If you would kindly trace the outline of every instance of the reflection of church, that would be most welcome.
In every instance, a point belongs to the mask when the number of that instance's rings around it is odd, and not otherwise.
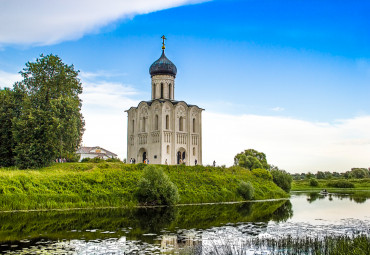
[[[149,70],[152,80],[151,84],[152,92],[152,100],[140,102],[137,107],[132,107],[126,111],[128,114],[127,160],[135,159],[137,163],[144,162],[145,158],[149,160],[150,164],[167,164],[172,165],[184,163],[188,165],[202,164],[202,109],[195,105],[190,105],[183,101],[178,101],[174,100],[175,88],[175,79],[177,72],[177,67],[165,56],[164,35],[163,37],[162,56],[151,65]]]

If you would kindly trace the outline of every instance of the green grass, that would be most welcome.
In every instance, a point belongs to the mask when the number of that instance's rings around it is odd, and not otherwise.
[[[310,185],[310,180],[307,179],[303,180],[293,180],[292,185],[292,191],[298,191],[317,190],[326,189],[330,191],[338,190],[338,188],[334,188],[327,185],[331,182],[334,182],[340,180],[345,180],[343,179],[337,178],[333,178],[329,180],[323,179],[317,179],[318,183],[318,186],[314,187]],[[347,179],[350,183],[354,184],[354,188],[345,190],[370,190],[370,178],[366,178],[362,179]]]
[[[12,168],[0,168],[0,211],[43,209],[115,207],[132,206],[138,204],[134,194],[145,165],[141,164],[132,165],[128,164],[104,162],[100,163],[73,163],[55,164],[49,167],[36,170],[19,170]],[[260,178],[244,168],[238,167],[225,168],[197,166],[193,167],[179,166],[162,166],[172,182],[177,186],[180,197],[180,204],[195,203],[242,201],[243,199],[237,191],[240,181],[250,181],[255,189],[254,197],[256,200],[286,197],[289,196],[271,181]]]

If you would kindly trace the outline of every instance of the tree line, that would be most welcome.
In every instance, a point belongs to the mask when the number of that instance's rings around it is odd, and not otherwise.
[[[296,180],[310,179],[314,178],[319,179],[330,179],[334,178],[353,179],[359,179],[370,178],[370,167],[369,169],[365,168],[353,168],[349,171],[348,171],[341,173],[337,172],[321,171],[317,171],[316,174],[310,172],[306,173],[300,173],[292,174],[293,179]]]
[[[82,85],[78,76],[79,71],[75,70],[73,65],[64,64],[58,56],[50,54],[46,56],[42,55],[33,62],[27,62],[24,69],[19,72],[23,79],[15,83],[12,88],[5,88],[0,90],[0,167],[16,166],[21,169],[30,168],[40,168],[48,165],[57,158],[72,158],[80,144],[84,130],[84,121],[81,112],[81,101],[79,96],[82,92]]]

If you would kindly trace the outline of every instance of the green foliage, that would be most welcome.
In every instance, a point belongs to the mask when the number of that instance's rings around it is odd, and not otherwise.
[[[160,167],[152,165],[149,165],[145,167],[143,175],[138,184],[138,188],[136,194],[138,201],[143,204],[148,205],[174,205],[179,201],[179,197],[177,187],[172,183],[168,177]]]
[[[78,77],[78,71],[75,71],[73,65],[69,66],[63,63],[59,57],[53,55],[41,56],[34,62],[30,62],[26,63],[26,67],[20,72],[24,80],[15,83],[11,92],[5,90],[1,91],[0,102],[1,100],[0,118],[1,122],[6,124],[1,128],[7,128],[7,140],[2,140],[9,146],[5,150],[1,141],[0,145],[0,165],[16,165],[20,168],[37,168],[49,165],[58,157],[75,159],[71,156],[77,149],[81,141],[84,123],[81,113],[81,101],[78,95],[82,93],[82,87]],[[6,155],[6,162],[2,159]]]
[[[254,190],[253,185],[249,182],[247,182],[241,181],[237,190],[240,195],[246,200],[252,200],[254,196]]]
[[[286,192],[290,192],[292,180],[292,178],[290,175],[290,174],[283,170],[271,170],[271,175],[272,173],[274,183],[281,188]]]
[[[318,187],[319,185],[318,181],[314,178],[311,178],[310,181],[310,186],[314,187]]]
[[[16,105],[15,101],[14,92],[6,88],[0,91],[0,124],[1,122],[0,129],[0,167],[2,166],[6,167],[14,165],[14,144],[12,130],[12,121],[14,117],[16,117],[15,105]]]
[[[253,149],[249,149],[236,155],[234,158],[235,165],[238,165],[248,169],[251,170],[259,168],[269,169],[269,166],[266,159],[266,155]]]
[[[121,162],[103,162],[99,163],[72,163],[54,164],[48,167],[35,170],[18,170],[14,168],[0,168],[0,210],[72,208],[99,207],[119,207],[138,204],[138,200],[134,195],[139,181],[143,175],[143,169],[148,165],[142,164],[125,164]],[[240,181],[250,182],[254,189],[254,199],[258,200],[287,197],[288,195],[271,181],[256,176],[250,171],[237,165],[230,168],[195,166],[185,166],[161,166],[168,177],[177,187],[181,204],[194,203],[227,202],[244,200],[237,192]]]
[[[110,158],[108,159],[104,160],[107,162],[122,162],[117,158]]]
[[[80,161],[83,163],[87,163],[85,162],[92,163],[100,163],[106,161],[100,158],[96,157],[94,158],[84,158]]]
[[[263,178],[263,179],[272,181],[273,180],[273,176],[271,175],[270,171],[263,169],[257,168],[252,170],[252,174],[258,177]]]
[[[337,180],[335,181],[331,181],[327,183],[329,184],[326,184],[330,187],[341,188],[354,188],[355,186],[354,184],[346,180]]]

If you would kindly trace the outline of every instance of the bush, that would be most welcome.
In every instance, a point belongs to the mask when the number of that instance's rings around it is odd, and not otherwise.
[[[354,184],[346,180],[339,180],[337,181],[332,181],[327,183],[329,184],[326,184],[330,187],[341,188],[354,188],[355,186]]]
[[[253,185],[249,182],[247,182],[241,181],[237,190],[240,195],[246,200],[252,200],[254,196],[254,190]]]
[[[271,170],[271,173],[273,177],[273,182],[278,186],[284,190],[286,192],[290,192],[291,186],[292,178],[290,174],[283,170]]]
[[[319,184],[317,180],[313,178],[311,178],[310,181],[310,186],[315,187],[317,187]]]
[[[107,162],[122,162],[117,158],[110,158],[108,159],[104,160]]]
[[[139,202],[139,203],[147,205],[174,205],[179,201],[179,197],[177,187],[172,183],[168,177],[164,172],[162,168],[153,165],[149,165],[144,168],[144,172],[142,177],[138,183],[138,188],[136,192],[136,196]]]
[[[273,180],[273,178],[270,172],[267,170],[259,168],[252,170],[252,174],[258,177],[268,180]]]

